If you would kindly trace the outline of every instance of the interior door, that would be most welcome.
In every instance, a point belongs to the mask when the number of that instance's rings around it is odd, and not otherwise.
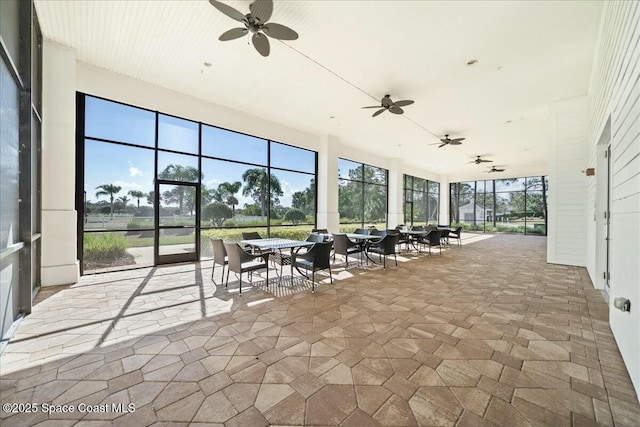
[[[200,221],[200,208],[199,204],[200,194],[200,187],[195,183],[189,183],[157,180],[155,196],[156,202],[156,233],[154,249],[155,265],[174,263],[197,261],[199,257],[199,234],[198,225]]]

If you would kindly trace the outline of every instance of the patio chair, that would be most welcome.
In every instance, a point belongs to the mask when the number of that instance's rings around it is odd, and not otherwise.
[[[228,259],[226,251],[222,239],[210,238],[213,250],[213,266],[212,270],[211,279],[215,284],[214,278],[214,274],[216,265],[222,265],[222,278],[224,281],[225,266],[228,265]]]
[[[369,235],[371,230],[372,229],[364,228],[357,228],[354,232],[354,234],[360,234]]]
[[[257,232],[242,232],[242,240],[253,240],[262,239],[262,236]],[[272,252],[269,250],[262,250],[258,248],[252,247],[250,245],[246,245],[245,244],[244,249],[249,251],[254,254],[259,254],[263,253]]]
[[[334,246],[334,255],[333,257],[335,262],[335,255],[337,254],[344,255],[346,264],[344,268],[348,268],[348,256],[358,253],[362,254],[364,250],[364,247],[358,243],[354,242],[348,238],[346,234],[342,233],[336,233],[333,240]]]
[[[425,237],[423,240],[424,244],[429,247],[429,254],[431,254],[431,247],[438,247],[441,253],[442,244],[441,240],[442,234],[441,230],[431,230]]]
[[[405,244],[405,250],[409,251],[409,244],[411,243],[411,239],[409,235],[403,233],[404,228],[405,230],[405,225],[403,224],[399,224],[401,225],[396,226],[394,230],[399,234],[397,245]]]
[[[267,275],[266,281],[267,285],[269,280],[268,275],[268,263],[269,253],[257,254],[252,254],[246,251],[236,243],[223,243],[227,253],[228,260],[227,279],[226,277],[225,288],[228,284],[229,272],[232,271],[238,275],[239,279],[239,293],[242,293],[242,273],[251,273],[258,270],[266,269]]]
[[[450,231],[449,234],[449,238],[453,238],[457,240],[458,242],[458,246],[462,245],[461,244],[461,236],[462,226],[458,226],[454,231]]]
[[[373,242],[369,247],[368,250],[369,253],[375,253],[383,257],[383,266],[386,270],[386,259],[388,255],[394,255],[395,264],[397,267],[396,246],[398,243],[399,238],[399,234],[395,233],[387,233],[381,240]]]
[[[442,229],[441,232],[441,242],[444,246],[445,245],[449,246],[449,243],[450,229]]]
[[[328,269],[330,277],[331,285],[333,281],[330,262],[330,255],[332,248],[332,242],[316,242],[306,253],[299,253],[294,251],[292,255],[292,266],[305,269],[306,272],[311,271],[312,293],[315,293],[315,272]]]

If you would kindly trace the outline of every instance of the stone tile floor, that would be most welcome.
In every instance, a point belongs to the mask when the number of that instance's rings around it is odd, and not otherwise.
[[[2,426],[53,425],[146,425],[150,424],[240,426],[290,425],[393,426],[558,426],[571,425],[640,426],[640,407],[607,322],[608,309],[599,290],[594,290],[584,268],[545,264],[546,238],[515,236],[467,236],[463,246],[446,250],[442,255],[400,257],[398,268],[335,270],[335,285],[321,284],[312,295],[308,283],[297,280],[298,287],[279,287],[272,272],[269,292],[259,277],[239,295],[236,281],[227,288],[212,284],[210,263],[153,268],[83,277],[79,284],[47,294],[18,329],[0,359],[2,403],[39,403],[38,411],[18,414],[0,412]],[[74,412],[59,412],[65,407],[41,405],[68,405]]]

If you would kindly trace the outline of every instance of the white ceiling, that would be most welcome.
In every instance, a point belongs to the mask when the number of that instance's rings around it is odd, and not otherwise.
[[[78,60],[318,135],[335,135],[345,144],[390,157],[398,157],[409,164],[457,179],[486,178],[485,168],[467,163],[476,155],[484,155],[508,170],[493,177],[547,173],[547,106],[556,100],[587,94],[602,4],[597,1],[381,1],[275,0],[271,21],[290,26],[301,35],[297,41],[281,42],[271,39],[271,55],[263,59],[245,39],[223,42],[216,40],[222,32],[239,25],[212,7],[207,1],[81,1],[36,0],[36,7],[44,37],[77,49]],[[361,106],[374,105],[388,92],[394,100],[413,99],[416,103],[406,108],[403,117],[387,113],[371,119],[372,110],[361,110]],[[435,135],[468,138],[462,146],[437,149]],[[244,13],[248,12],[249,1],[223,1]],[[477,65],[467,66],[470,59],[477,59]]]

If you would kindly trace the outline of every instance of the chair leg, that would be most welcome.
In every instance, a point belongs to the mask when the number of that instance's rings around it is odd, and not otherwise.
[[[383,260],[383,268],[386,269],[386,255],[384,255]]]
[[[397,261],[397,255],[394,253],[395,266],[397,267],[398,266]]]
[[[315,293],[315,270],[312,270],[312,293]]]
[[[239,276],[239,292],[241,295],[242,291],[242,273],[240,273]]]
[[[332,286],[333,285],[333,281],[331,267],[329,267],[330,278],[330,282]]]
[[[216,263],[214,261],[213,265],[211,277],[212,282],[214,277],[215,267]],[[223,272],[223,276],[224,278],[224,274]]]

